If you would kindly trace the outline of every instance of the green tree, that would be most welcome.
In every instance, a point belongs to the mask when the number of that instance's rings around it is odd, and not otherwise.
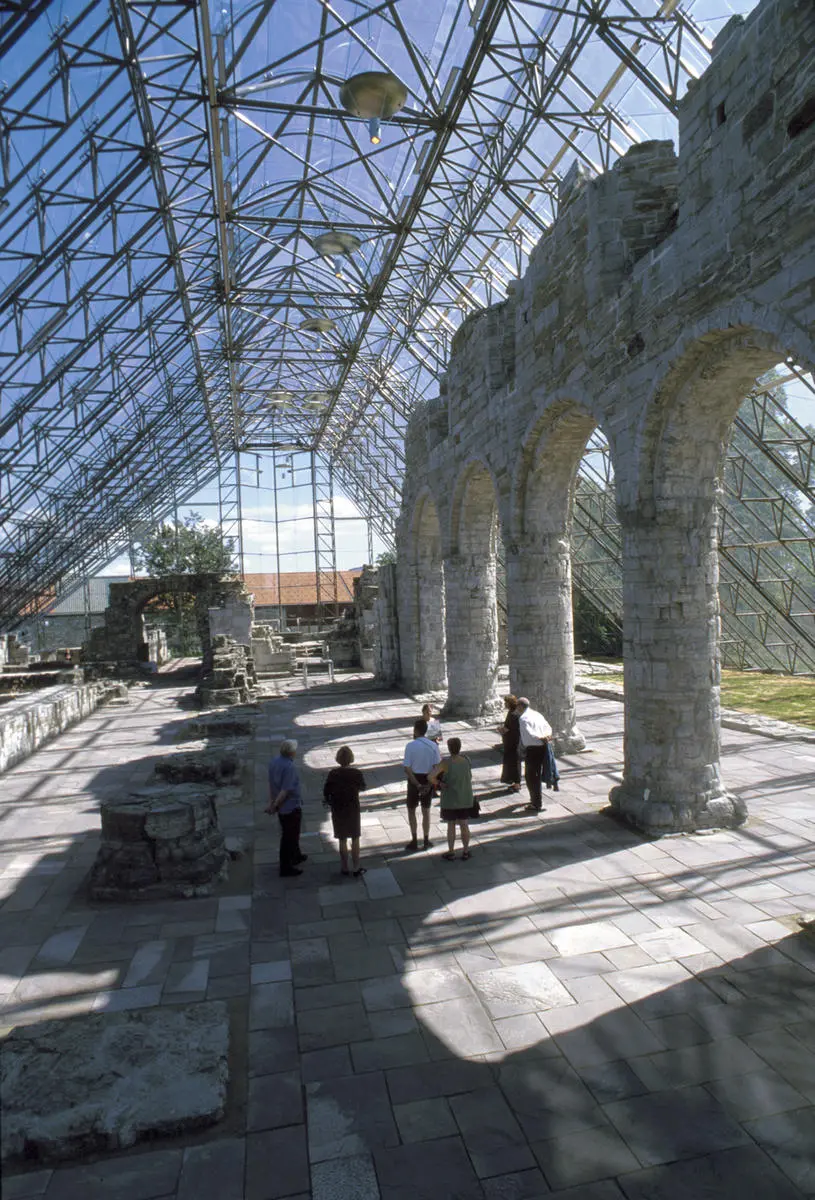
[[[234,539],[225,537],[220,526],[208,526],[199,513],[192,513],[182,521],[164,522],[142,540],[136,559],[137,568],[156,578],[177,574],[187,575],[209,573],[224,575],[233,574]]]

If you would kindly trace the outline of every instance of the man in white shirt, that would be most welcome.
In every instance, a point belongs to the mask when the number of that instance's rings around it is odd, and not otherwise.
[[[527,697],[519,697],[517,708],[519,719],[521,744],[525,751],[525,780],[530,796],[529,810],[540,812],[542,807],[542,780],[544,761],[547,748],[546,743],[552,732],[551,727],[542,714],[531,708]]]
[[[421,718],[414,725],[413,740],[407,743],[404,755],[403,766],[407,781],[407,805],[411,839],[405,850],[411,852],[418,850],[418,838],[416,809],[421,803],[423,829],[424,849],[429,849],[432,844],[430,840],[430,810],[432,799],[432,788],[428,780],[428,776],[433,767],[441,761],[439,745],[427,737],[427,722]]]

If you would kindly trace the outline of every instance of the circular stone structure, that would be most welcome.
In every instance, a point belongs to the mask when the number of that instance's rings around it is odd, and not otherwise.
[[[90,876],[90,896],[97,900],[131,900],[210,895],[214,885],[226,878],[229,858],[219,826],[216,806],[211,794],[194,785],[183,785],[170,788],[158,786],[139,789],[124,799],[105,802],[102,806],[102,842]]]

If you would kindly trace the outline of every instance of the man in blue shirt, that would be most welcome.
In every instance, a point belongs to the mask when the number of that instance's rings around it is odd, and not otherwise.
[[[299,864],[307,860],[307,855],[302,854],[299,844],[302,813],[302,802],[299,776],[294,764],[297,751],[297,741],[286,740],[281,743],[279,754],[269,763],[269,785],[270,793],[269,804],[265,811],[271,814],[277,813],[279,819],[281,832],[279,851],[280,876],[297,876],[302,874]]]

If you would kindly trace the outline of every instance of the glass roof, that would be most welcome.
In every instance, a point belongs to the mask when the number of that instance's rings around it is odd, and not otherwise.
[[[735,11],[748,11],[752,3],[600,0],[245,0],[186,3],[27,3],[5,5],[0,28],[4,89],[0,94],[0,158],[3,214],[0,247],[0,613],[7,614],[66,572],[95,567],[118,550],[134,525],[157,517],[205,483],[239,451],[277,447],[315,449],[332,461],[341,483],[386,538],[398,511],[406,418],[418,398],[436,393],[453,332],[468,312],[501,299],[557,210],[557,183],[576,160],[596,173],[639,140],[675,137],[676,102],[708,62],[711,39]],[[402,103],[372,141],[367,122],[341,104],[344,82],[364,72],[381,72]],[[328,254],[323,234],[333,234],[341,252]]]

